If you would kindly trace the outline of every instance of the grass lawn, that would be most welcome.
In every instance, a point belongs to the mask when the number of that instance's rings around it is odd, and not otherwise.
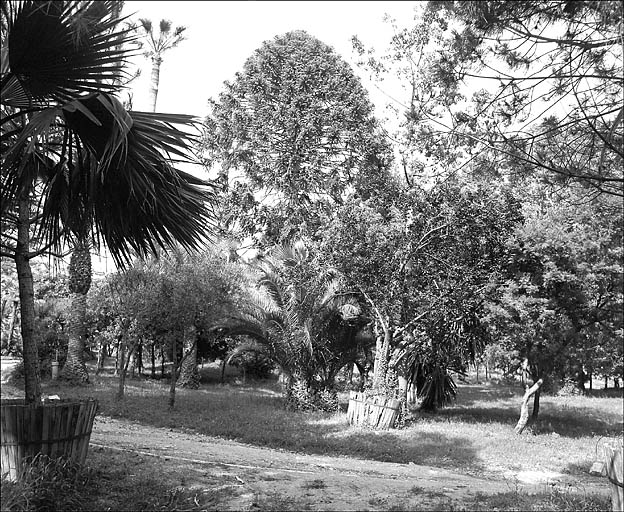
[[[521,388],[491,384],[460,384],[458,399],[453,405],[434,414],[413,411],[404,430],[376,431],[348,426],[345,414],[291,412],[284,409],[279,385],[272,380],[245,385],[239,383],[217,384],[212,368],[206,371],[208,383],[197,390],[177,389],[175,412],[167,409],[168,384],[157,380],[131,379],[127,380],[126,397],[122,402],[115,399],[117,379],[109,374],[91,376],[92,384],[81,388],[74,388],[52,381],[44,381],[44,393],[71,396],[93,396],[100,401],[100,414],[159,427],[177,428],[255,445],[316,454],[329,454],[391,462],[421,464],[460,470],[468,474],[493,476],[505,471],[536,470],[587,476],[599,443],[607,439],[618,439],[622,437],[623,405],[621,397],[601,398],[575,396],[565,397],[542,396],[539,422],[519,437],[513,431],[519,412]],[[342,407],[346,411],[347,393],[342,395]]]
[[[614,397],[564,397],[542,396],[539,422],[519,436],[512,431],[519,414],[521,388],[495,384],[460,384],[458,400],[451,406],[432,415],[413,411],[404,430],[378,431],[348,426],[344,412],[336,414],[291,412],[284,409],[279,384],[273,381],[244,384],[231,378],[227,384],[217,384],[215,368],[205,369],[209,381],[198,390],[178,389],[176,396],[176,408],[172,412],[167,409],[168,383],[147,379],[128,379],[124,401],[114,400],[118,380],[108,373],[98,376],[91,375],[92,383],[77,389],[54,381],[43,382],[44,393],[67,397],[92,396],[100,401],[100,414],[137,423],[220,437],[254,445],[312,454],[321,454],[391,462],[423,464],[495,479],[503,479],[509,474],[528,470],[571,475],[579,481],[604,480],[589,475],[588,470],[597,456],[597,448],[602,441],[622,438],[623,405],[621,393]],[[484,497],[472,507],[493,510],[565,510],[574,504],[567,498],[546,493],[541,497],[521,495],[511,489],[508,496]],[[104,471],[111,467],[99,452],[90,452],[89,462]],[[3,397],[23,394],[17,388],[4,384],[2,390]],[[586,509],[599,510],[606,505],[598,500],[594,505],[583,505]],[[380,508],[402,510],[401,501]],[[279,496],[275,504],[266,503],[264,509],[279,509]],[[346,411],[347,393],[342,395],[342,406]],[[176,499],[181,505],[185,498],[181,493]],[[122,490],[118,493],[123,497],[132,490]],[[164,490],[172,482],[160,482]],[[117,487],[124,484],[111,477]]]

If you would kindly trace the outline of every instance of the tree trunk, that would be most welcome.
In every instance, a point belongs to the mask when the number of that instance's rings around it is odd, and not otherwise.
[[[133,353],[132,356],[129,357],[130,371],[131,378],[134,378],[135,376],[136,364],[136,353]]]
[[[220,380],[221,384],[224,384],[225,380],[226,363],[226,359],[225,356],[222,360],[221,367],[221,376]]]
[[[540,403],[541,389],[536,389],[538,390],[534,393],[533,404],[533,408],[532,412],[531,419],[532,422],[536,422],[538,418],[540,407]]]
[[[165,357],[164,356],[164,349],[161,345],[160,355],[161,359],[161,379],[164,378]]]
[[[170,409],[173,409],[175,405],[175,398],[177,375],[177,345],[175,336],[173,335],[171,345],[172,343],[172,359],[171,376],[170,383],[169,402],[168,404]]]
[[[118,377],[119,373],[119,362],[120,350],[121,342],[118,338],[116,345],[115,362],[115,366],[113,375]]]
[[[151,350],[151,378],[154,379],[155,379],[155,347],[153,342],[152,341]]]
[[[532,387],[526,386],[525,393],[522,400],[520,417],[517,424],[514,429],[515,433],[518,434],[522,433],[526,426],[529,418],[528,403],[532,395],[535,394],[543,383],[543,379],[539,379]]]
[[[186,388],[193,389],[198,389],[199,387],[200,375],[197,366],[197,344],[195,340],[184,340],[184,350],[183,359],[180,366],[181,366],[179,381],[179,385]]]
[[[138,343],[136,355],[136,369],[139,375],[142,375],[143,371],[143,342],[141,338]]]
[[[118,348],[117,358],[119,366],[119,377],[117,397],[120,400],[124,398],[125,392],[125,380],[126,376],[125,365],[125,348],[120,345]]]
[[[86,311],[86,295],[74,293],[71,298],[71,306],[69,324],[69,337],[67,351],[67,358],[60,375],[64,379],[76,384],[83,384],[89,381],[87,369],[84,360],[85,317]]]
[[[136,346],[136,342],[134,342],[128,347],[128,333],[129,325],[124,328],[124,333],[120,342],[118,350],[119,360],[119,386],[117,396],[118,399],[123,399],[125,395],[125,383],[127,375],[127,371],[132,358],[133,358]]]
[[[392,338],[392,330],[388,327],[383,326],[383,337],[378,335],[376,346],[376,350],[373,374],[373,389],[384,392],[386,385],[386,379],[388,371],[389,355],[389,351]]]
[[[84,357],[86,333],[86,296],[90,288],[92,276],[91,257],[89,247],[83,234],[73,248],[68,270],[69,278],[69,289],[72,296],[69,326],[69,337],[66,361],[61,373],[62,378],[78,384],[89,383],[88,375]]]
[[[159,83],[160,68],[162,61],[162,57],[159,55],[154,55],[151,60],[152,60],[151,80],[150,89],[150,95],[151,111],[156,113],[157,95],[158,97]]]
[[[106,342],[101,339],[99,343],[100,344],[96,366],[95,374],[98,375],[104,368],[105,360],[107,352]]]
[[[34,331],[35,320],[34,299],[34,290],[32,273],[28,257],[29,249],[30,224],[29,217],[30,213],[28,193],[24,193],[20,199],[19,204],[15,261],[18,280],[20,307],[21,329],[23,351],[25,386],[25,398],[27,403],[35,403],[40,401],[41,397],[40,368],[39,369],[38,349]]]

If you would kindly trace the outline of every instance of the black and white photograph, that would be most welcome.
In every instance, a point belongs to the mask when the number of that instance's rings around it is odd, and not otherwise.
[[[624,3],[615,0],[241,1],[0,0],[0,271],[1,276],[0,401],[1,508],[2,512],[230,511],[624,511]]]

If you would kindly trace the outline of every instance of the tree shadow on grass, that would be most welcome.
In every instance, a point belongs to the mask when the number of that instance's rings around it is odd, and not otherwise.
[[[174,412],[167,409],[168,389],[165,383],[129,380],[126,399],[118,401],[114,398],[116,379],[100,375],[89,387],[74,389],[55,389],[59,394],[88,395],[99,400],[101,415],[145,425],[222,438],[257,446],[316,455],[342,455],[354,458],[387,462],[424,464],[453,469],[464,469],[470,472],[481,472],[482,466],[470,439],[459,434],[423,433],[414,436],[405,430],[376,431],[348,426],[345,413],[300,412],[287,410],[278,385],[270,382],[259,385],[208,385],[196,390],[179,389],[176,393],[176,406]]]
[[[601,410],[599,401],[580,397],[570,397],[566,399],[542,395],[538,422],[529,424],[531,433],[539,435],[552,434],[573,438],[577,438],[590,435],[607,436],[621,435],[623,426],[621,413],[610,410]],[[506,424],[513,428],[519,419],[522,391],[518,387],[489,385],[459,385],[458,400],[449,407],[441,409],[434,414],[424,416],[444,418],[448,421],[461,421],[469,423],[488,423],[493,422]],[[531,401],[528,408],[532,411],[533,402]]]

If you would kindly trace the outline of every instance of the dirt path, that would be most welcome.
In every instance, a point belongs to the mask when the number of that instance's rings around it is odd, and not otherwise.
[[[399,507],[405,510],[424,509],[435,509],[442,503],[447,508],[472,500],[480,493],[491,494],[503,493],[520,489],[530,492],[545,491],[548,485],[570,486],[570,482],[558,478],[556,482],[548,481],[548,475],[523,482],[521,478],[502,475],[500,480],[487,480],[433,467],[346,458],[296,454],[291,452],[258,447],[212,437],[131,423],[97,416],[91,438],[93,448],[127,452],[142,457],[157,457],[172,464],[185,464],[189,474],[189,481],[198,488],[209,486],[209,482],[224,482],[229,489],[227,502],[220,502],[219,509],[250,510],[256,508],[259,497],[280,497],[284,508],[295,503],[300,510],[383,510]]]

